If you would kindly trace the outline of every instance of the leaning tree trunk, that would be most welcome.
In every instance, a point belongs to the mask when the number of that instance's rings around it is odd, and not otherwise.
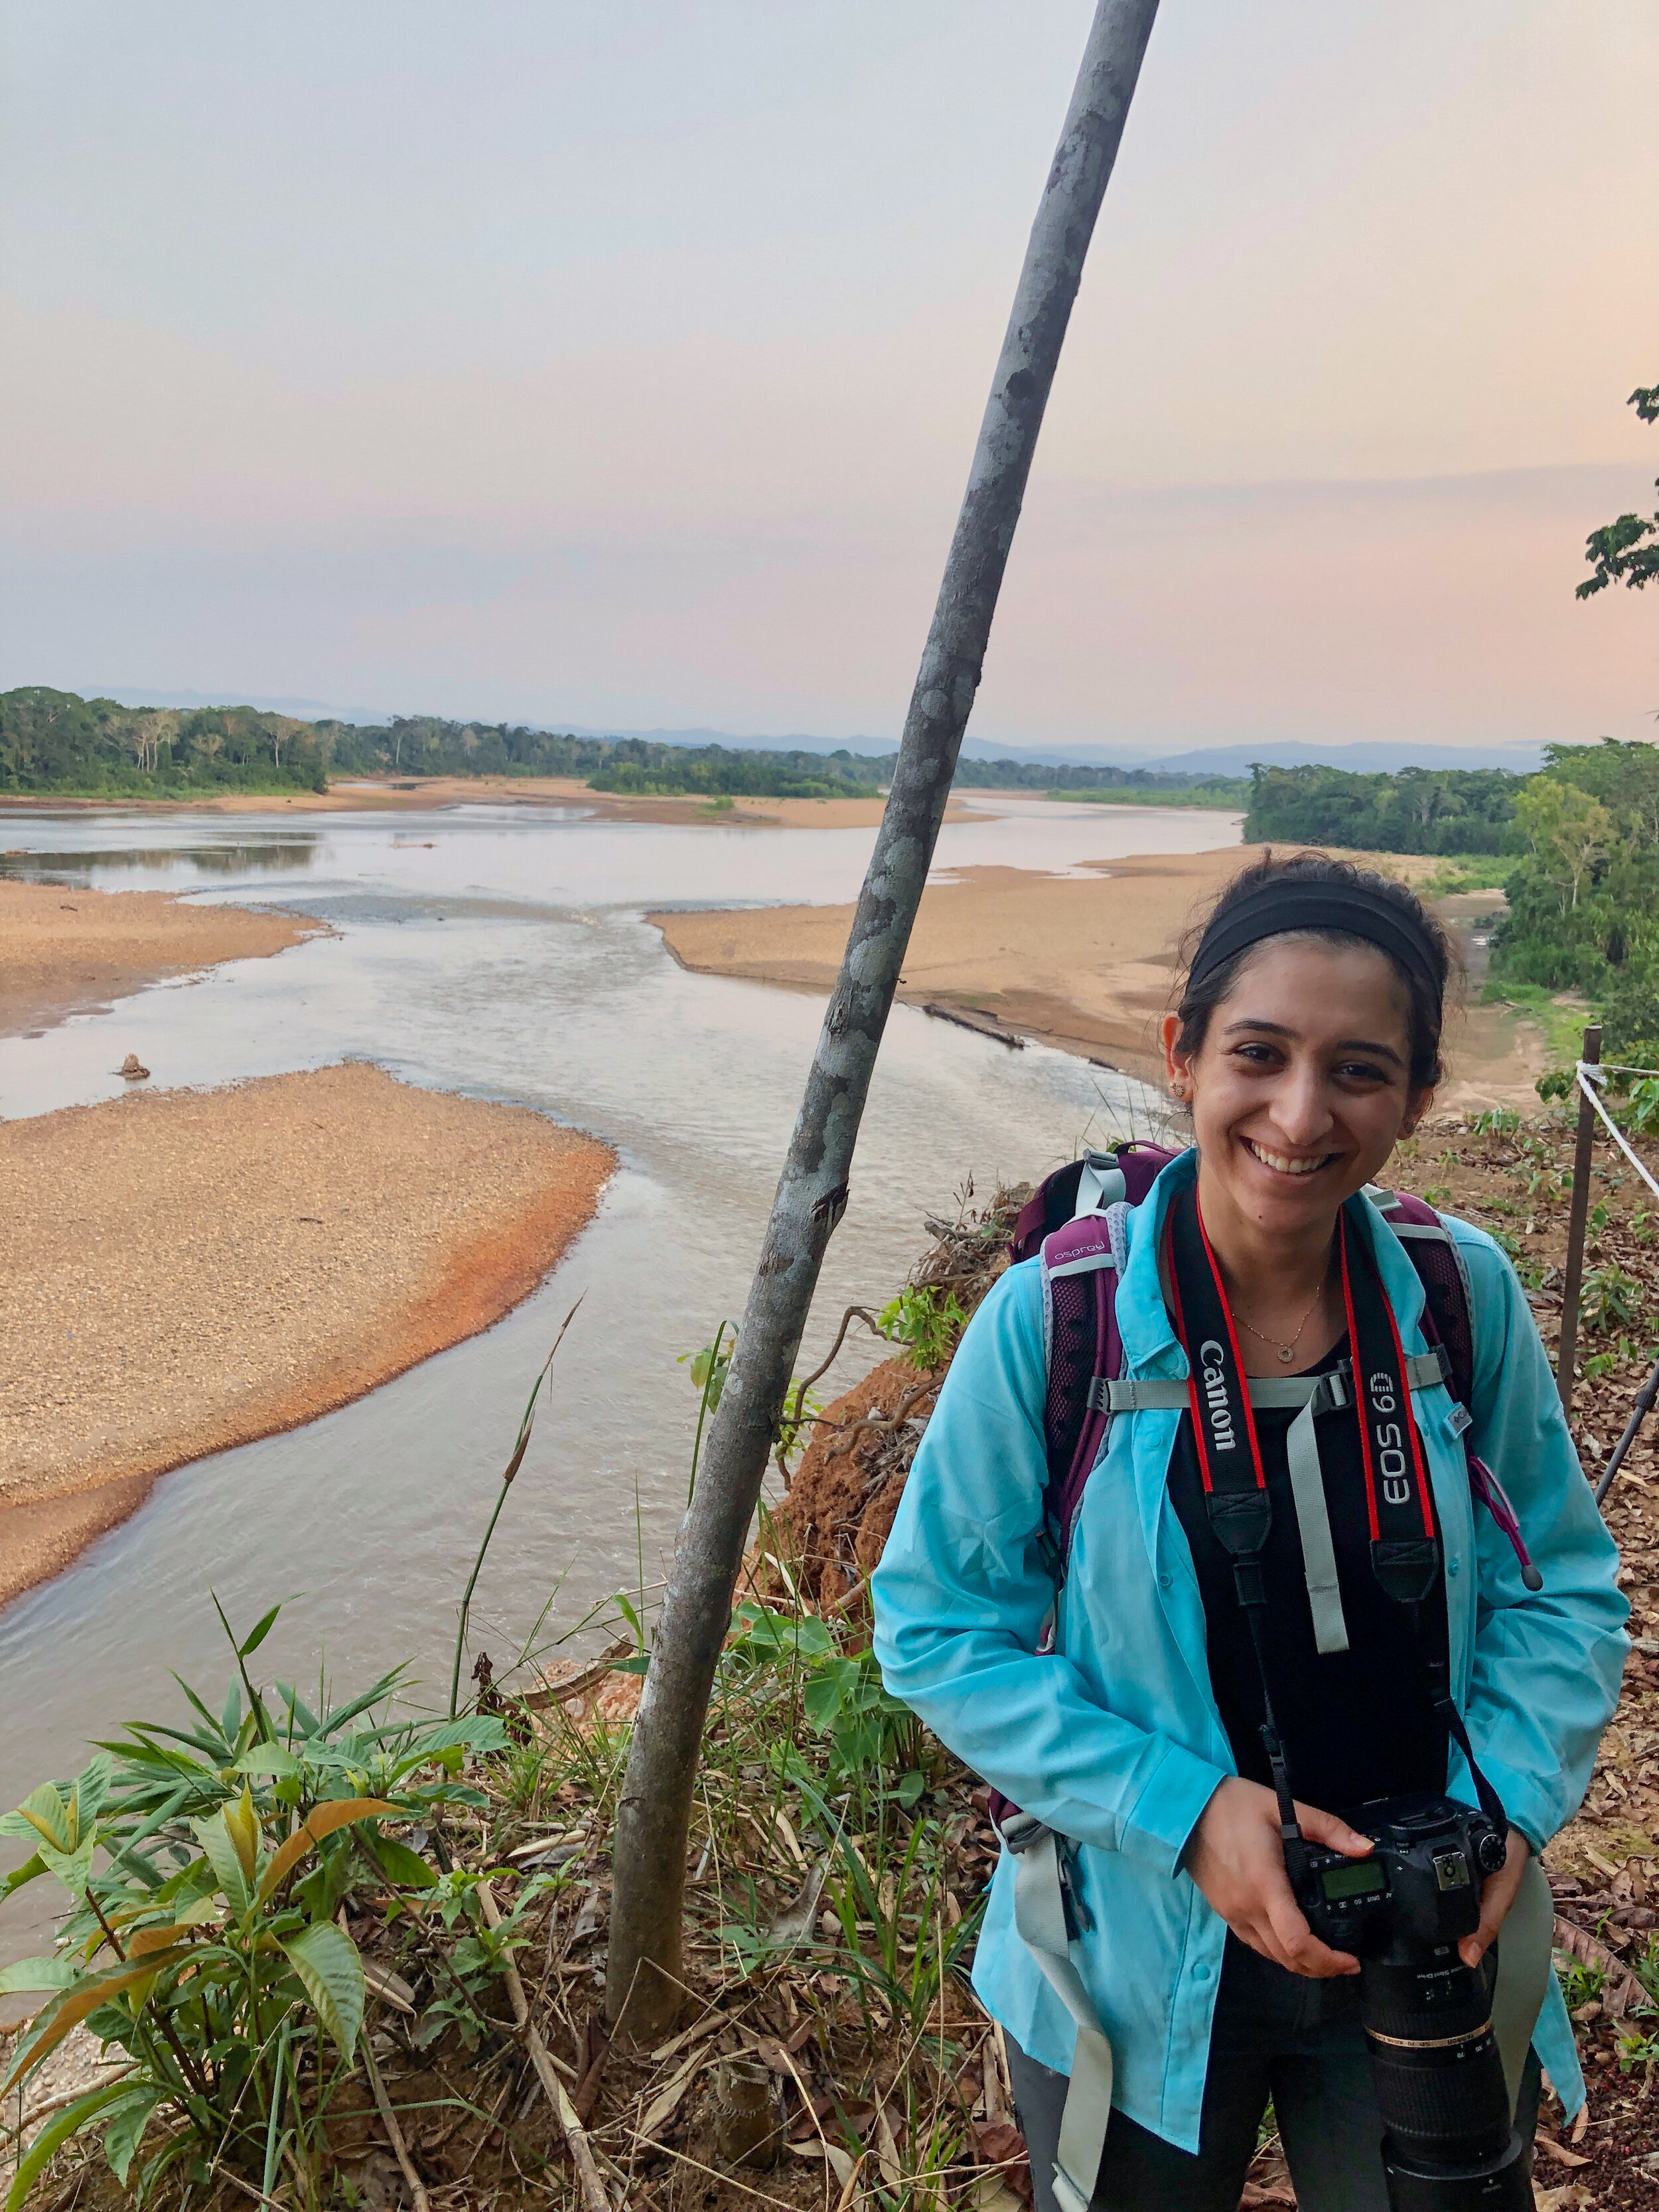
[[[1037,213],[906,722],[890,795],[805,1089],[720,1405],[702,1452],[697,1488],[682,1528],[635,1729],[616,1833],[607,1997],[609,2017],[633,2039],[654,2038],[671,2021],[682,1998],[682,1908],[693,1789],[707,1708],[750,1526],[828,1240],[846,1206],[850,1165],[869,1082],[923,889],[975,693],[1037,436],[1085,260],[1157,9],[1157,0],[1099,0],[1070,110]]]

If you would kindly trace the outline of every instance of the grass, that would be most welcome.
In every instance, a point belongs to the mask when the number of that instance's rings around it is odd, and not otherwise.
[[[1132,805],[1188,808],[1194,807],[1242,812],[1248,804],[1249,785],[1241,781],[1237,790],[1217,789],[1209,786],[1173,787],[1164,789],[1130,786],[1091,789],[1049,789],[1042,795],[1053,800],[1093,805]]]
[[[1504,889],[1517,864],[1516,856],[1475,854],[1437,856],[1432,872],[1419,880],[1415,887],[1424,896],[1437,898],[1478,890]]]
[[[1481,994],[1481,1003],[1511,1006],[1535,1021],[1543,1032],[1551,1063],[1571,1066],[1582,1054],[1583,1028],[1595,1018],[1595,1010],[1582,1002],[1555,994],[1544,987],[1495,978],[1487,981]]]

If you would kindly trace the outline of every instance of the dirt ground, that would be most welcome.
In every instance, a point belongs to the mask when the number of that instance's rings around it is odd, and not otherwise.
[[[269,957],[324,931],[324,925],[302,915],[216,905],[198,906],[160,891],[101,892],[0,880],[0,1034],[33,1033],[78,1012],[96,1010],[155,981],[232,959]]]
[[[1156,1026],[1168,1006],[1182,937],[1234,873],[1259,856],[1259,848],[1233,847],[1194,854],[1143,855],[1098,863],[1087,877],[1057,877],[999,866],[962,870],[955,881],[930,884],[924,896],[897,995],[910,1004],[948,1008],[1005,1036],[1030,1038],[1153,1080],[1161,1072]],[[854,908],[804,905],[761,909],[649,914],[673,955],[685,968],[829,994],[838,971]],[[1544,1051],[1536,1026],[1500,1009],[1473,1004],[1450,1024],[1451,1080],[1442,1103],[1452,1109],[1502,1104],[1533,1110]],[[1381,865],[1409,880],[1430,874],[1439,863],[1424,858],[1354,854],[1343,856]],[[1463,900],[1449,920],[1482,966],[1469,924],[1485,917],[1490,900]]]
[[[0,1602],[60,1570],[83,1544],[133,1510],[157,1474],[191,1459],[305,1422],[490,1325],[532,1289],[592,1216],[616,1160],[608,1146],[528,1111],[416,1089],[366,1065],[277,1076],[218,1091],[138,1092],[96,1106],[0,1123],[0,1208],[7,1252],[0,1295]]]

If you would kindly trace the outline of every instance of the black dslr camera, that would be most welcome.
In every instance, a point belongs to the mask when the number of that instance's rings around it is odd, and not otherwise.
[[[1359,1957],[1362,2019],[1372,2061],[1377,2102],[1385,2124],[1384,2164],[1394,2212],[1528,2212],[1534,2200],[1491,2021],[1491,1959],[1472,1970],[1459,1959],[1456,1945],[1479,1927],[1480,1886],[1505,1863],[1507,1837],[1488,1815],[1433,1794],[1372,1802],[1341,1815],[1350,1826],[1374,1839],[1374,1851],[1359,1860],[1304,1841],[1304,1869],[1295,1884],[1297,1900],[1315,1933],[1330,1947]]]

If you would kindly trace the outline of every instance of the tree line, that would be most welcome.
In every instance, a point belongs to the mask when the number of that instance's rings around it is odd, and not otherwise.
[[[1244,835],[1248,842],[1303,843],[1404,854],[1513,856],[1505,885],[1509,910],[1492,939],[1492,975],[1506,981],[1581,992],[1602,1011],[1607,1055],[1651,1066],[1659,1046],[1659,745],[1603,738],[1597,745],[1548,745],[1542,769],[1530,777],[1495,771],[1403,770],[1395,775],[1359,775],[1324,768],[1255,768]]]
[[[827,754],[788,748],[690,747],[639,738],[586,738],[520,726],[414,715],[366,726],[328,719],[312,723],[244,705],[191,709],[137,708],[38,685],[0,694],[0,793],[124,796],[179,794],[225,787],[272,792],[325,788],[329,780],[351,776],[560,777],[582,780],[596,791],[645,795],[874,797],[889,783],[897,758],[896,749],[865,755],[844,747]],[[1243,780],[1009,760],[965,763],[958,781],[979,787],[1098,795],[1114,791],[1242,805],[1247,787]]]

